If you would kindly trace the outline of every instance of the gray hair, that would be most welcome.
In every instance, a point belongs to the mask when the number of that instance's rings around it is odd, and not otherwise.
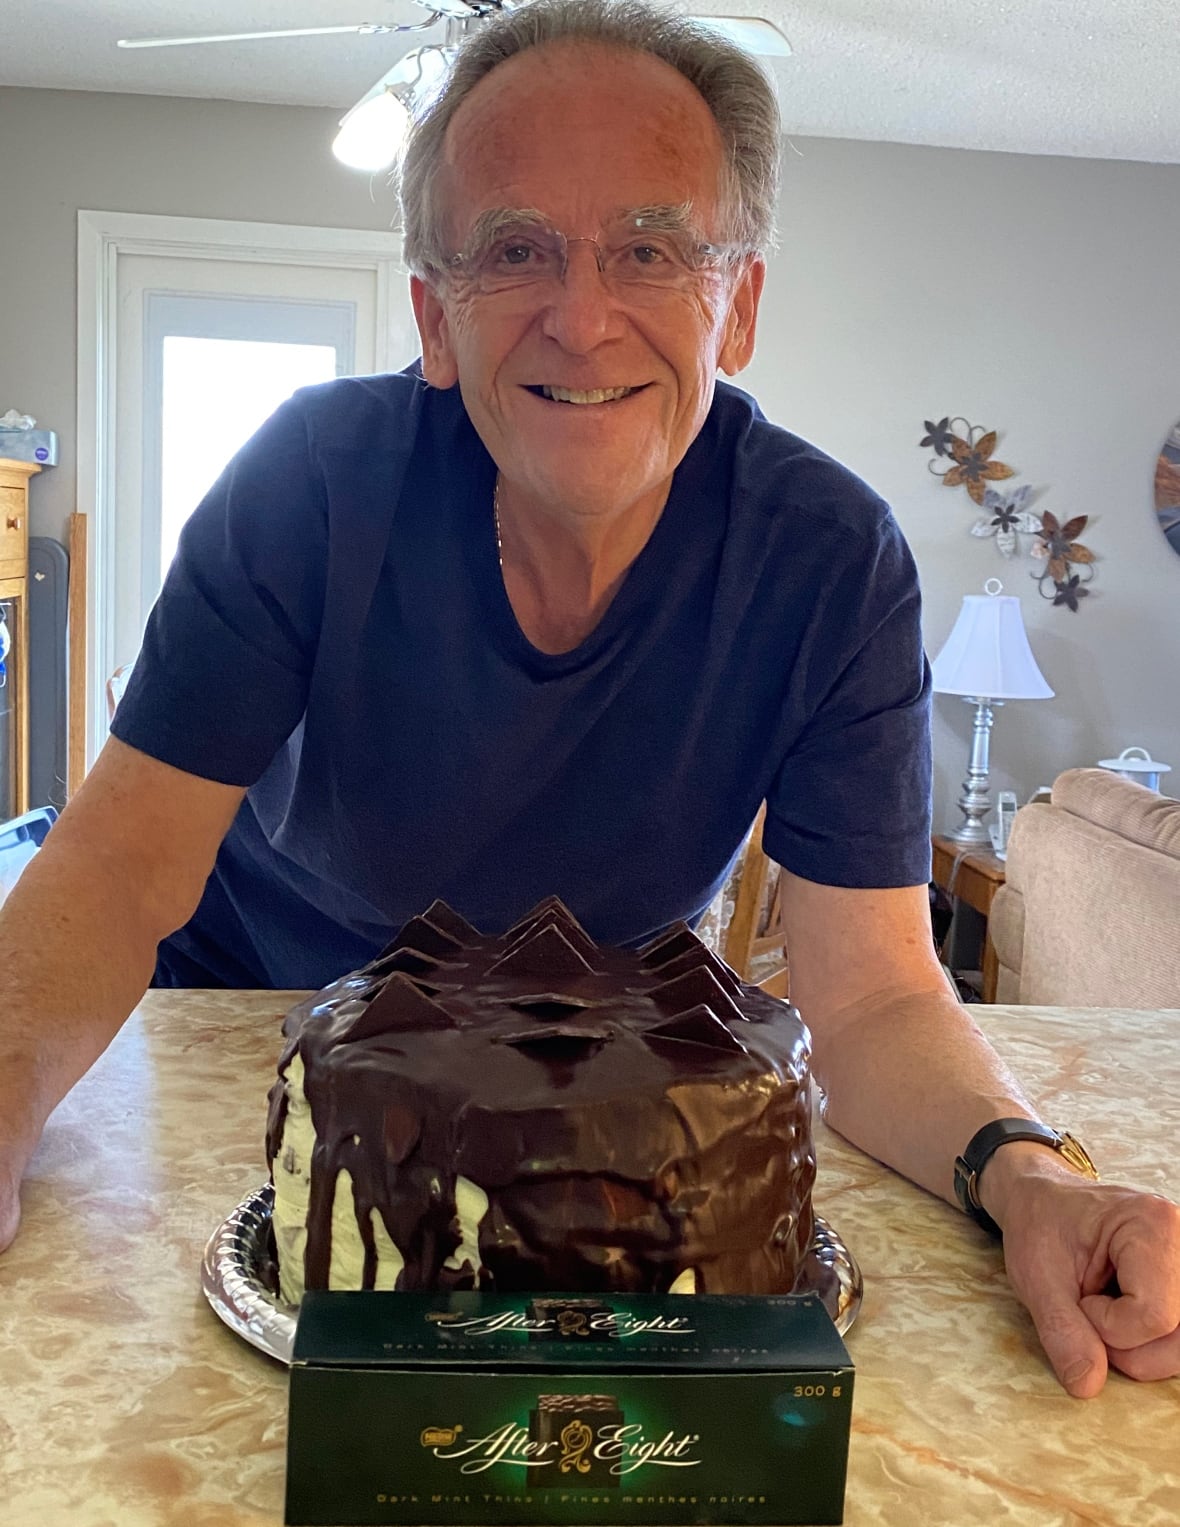
[[[726,240],[752,253],[767,253],[773,246],[779,172],[779,114],[772,84],[751,57],[716,33],[647,0],[533,0],[476,25],[465,39],[441,90],[409,130],[398,172],[405,262],[411,271],[428,280],[441,274],[448,260],[442,214],[434,190],[447,128],[462,101],[485,75],[514,55],[551,42],[569,38],[650,54],[673,66],[700,93],[717,123],[726,154],[720,190]]]

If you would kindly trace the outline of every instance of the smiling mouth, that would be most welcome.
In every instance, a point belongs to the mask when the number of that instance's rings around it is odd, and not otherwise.
[[[641,387],[623,387],[580,390],[565,388],[546,384],[526,387],[533,395],[557,402],[577,405],[598,404],[619,401],[641,390]]]

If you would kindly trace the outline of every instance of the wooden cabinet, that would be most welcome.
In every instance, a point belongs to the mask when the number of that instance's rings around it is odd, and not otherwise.
[[[0,689],[0,823],[28,810],[29,780],[28,627],[28,482],[41,468],[35,464],[0,457],[0,617],[7,627],[10,645]]]

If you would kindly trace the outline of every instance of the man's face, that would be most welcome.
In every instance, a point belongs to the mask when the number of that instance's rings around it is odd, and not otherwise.
[[[764,266],[750,258],[729,269],[706,269],[688,283],[637,303],[604,282],[590,243],[571,244],[564,280],[506,291],[480,291],[464,280],[442,282],[436,292],[414,277],[412,291],[428,381],[443,388],[458,382],[469,416],[510,485],[571,521],[619,513],[638,505],[661,508],[676,468],[707,416],[718,368],[732,375],[749,361]],[[450,125],[438,191],[449,222],[449,255],[465,248],[478,217],[499,208],[534,209],[569,239],[597,239],[627,211],[692,202],[694,226],[705,239],[723,244],[728,232],[718,221],[722,145],[712,115],[698,93],[674,69],[649,56],[566,42],[531,50],[497,67],[467,97]],[[576,392],[629,388],[628,396],[600,402],[559,401],[541,394],[548,386]]]

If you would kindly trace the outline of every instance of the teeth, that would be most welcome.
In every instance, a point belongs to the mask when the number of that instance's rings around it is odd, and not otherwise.
[[[568,403],[583,404],[617,400],[630,394],[634,389],[625,387],[579,391],[546,385],[541,390],[547,398]]]

